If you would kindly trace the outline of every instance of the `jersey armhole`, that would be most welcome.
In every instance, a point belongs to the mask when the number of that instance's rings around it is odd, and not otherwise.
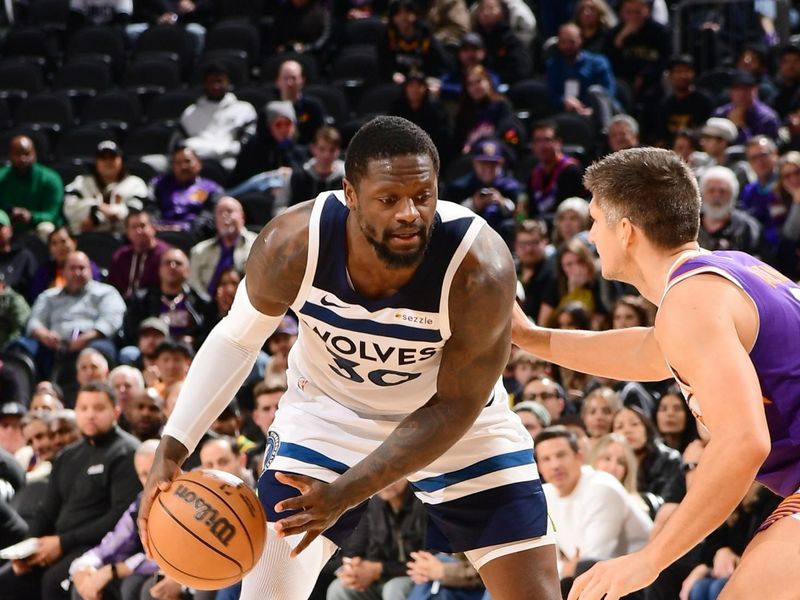
[[[752,351],[757,342],[760,330],[761,317],[758,306],[753,298],[740,281],[730,273],[720,268],[709,265],[704,265],[692,270],[677,277],[669,282],[662,296],[662,304],[668,292],[676,285],[695,275],[706,274],[716,275],[725,279],[737,287],[745,296],[754,310],[756,321],[756,330],[752,345],[747,350],[748,354]],[[668,363],[671,372],[675,372]]]
[[[450,325],[449,306],[449,302],[450,290],[454,277],[464,258],[470,249],[485,222],[481,219],[475,218],[464,235],[449,264],[443,280],[441,291],[439,310],[440,318],[440,331],[444,340],[448,339],[452,333]]]
[[[307,258],[305,272],[299,289],[295,299],[291,306],[295,313],[299,313],[300,309],[304,304],[312,286],[316,272],[318,263],[320,228],[321,215],[327,198],[332,192],[322,192],[315,200],[309,220]]]

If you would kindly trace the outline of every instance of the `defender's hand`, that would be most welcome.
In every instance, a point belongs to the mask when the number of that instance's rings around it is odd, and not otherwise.
[[[173,480],[177,478],[182,472],[178,463],[157,453],[144,488],[137,523],[143,546],[148,557],[153,558],[148,543],[148,518],[152,504],[159,493],[168,491]]]

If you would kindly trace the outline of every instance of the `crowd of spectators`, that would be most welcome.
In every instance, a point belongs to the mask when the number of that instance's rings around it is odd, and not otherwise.
[[[702,198],[701,247],[751,252],[795,280],[800,274],[800,44],[778,37],[776,2],[744,1],[684,10],[678,0],[287,0],[220,2],[208,0],[64,0],[61,13],[56,2],[11,0],[0,17],[0,131],[0,387],[0,547],[31,537],[38,539],[34,555],[0,565],[0,598],[237,599],[238,588],[198,593],[157,575],[158,567],[144,555],[135,530],[138,492],[194,354],[216,322],[228,312],[257,231],[280,211],[342,184],[346,146],[357,128],[375,114],[398,114],[422,126],[441,153],[440,198],[468,205],[506,240],[518,266],[518,299],[528,317],[545,326],[596,330],[651,325],[655,309],[627,286],[603,279],[588,233],[590,221],[582,171],[605,153],[642,145],[670,147],[694,169]],[[638,549],[659,530],[683,497],[707,439],[674,385],[600,379],[555,366],[513,348],[504,377],[512,408],[530,433],[554,521],[563,591],[592,563]],[[324,568],[313,599],[487,599],[477,574],[464,557],[431,554],[424,544],[425,515],[404,480],[375,496],[353,541]],[[286,384],[287,354],[299,331],[291,314],[268,340],[245,384],[186,464],[230,471],[252,484],[261,472],[266,435]],[[756,485],[725,524],[636,598],[696,600],[715,599],[776,496]],[[799,14],[791,8],[788,26],[796,28]]]

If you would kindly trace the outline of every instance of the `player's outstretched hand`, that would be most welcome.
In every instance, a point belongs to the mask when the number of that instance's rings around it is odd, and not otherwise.
[[[657,578],[659,571],[642,551],[622,557],[597,563],[588,571],[575,580],[567,600],[618,600],[622,597],[650,585]]]
[[[148,557],[152,559],[152,555],[148,544],[147,527],[148,516],[153,502],[159,493],[167,491],[172,483],[182,472],[177,462],[164,456],[161,452],[157,452],[143,491],[137,523],[143,547]]]
[[[292,550],[291,557],[295,557],[307,547],[318,536],[335,523],[347,507],[342,501],[341,495],[334,492],[330,485],[315,479],[306,476],[276,472],[275,477],[279,482],[296,488],[302,495],[284,500],[275,505],[274,510],[278,513],[289,510],[300,511],[278,521],[275,525],[275,531],[281,537],[297,534],[305,533],[299,544]]]

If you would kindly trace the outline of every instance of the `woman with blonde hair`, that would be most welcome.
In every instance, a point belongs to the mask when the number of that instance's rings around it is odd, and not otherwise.
[[[786,211],[786,215],[781,228],[781,237],[794,242],[800,240],[800,151],[789,151],[778,160],[778,177],[774,185],[775,196],[781,201],[777,206],[783,205]],[[775,213],[775,208],[771,208],[771,212]]]
[[[602,53],[607,32],[617,24],[617,19],[613,11],[605,0],[580,0],[576,5],[575,13],[573,21],[579,27],[583,41],[582,47],[586,50],[597,53]]]
[[[661,499],[653,494],[639,491],[637,481],[638,461],[631,446],[620,433],[607,433],[597,440],[587,459],[588,464],[597,470],[607,472],[616,478],[623,486],[630,496],[636,499],[638,504],[652,519],[662,503]]]
[[[594,447],[603,437],[612,432],[613,415],[624,407],[618,394],[612,388],[603,386],[594,390],[587,395],[583,401],[580,414],[581,418],[586,426],[590,441],[590,445]]]

